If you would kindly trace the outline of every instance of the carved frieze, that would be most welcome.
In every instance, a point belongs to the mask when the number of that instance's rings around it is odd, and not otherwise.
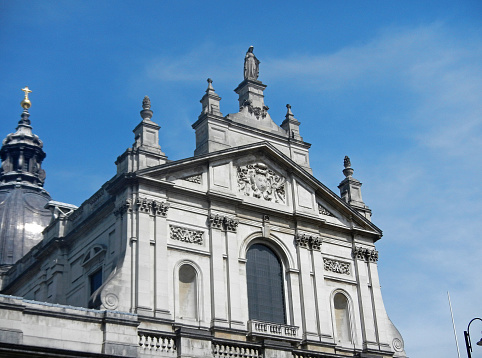
[[[226,216],[222,216],[217,214],[215,215],[210,215],[209,218],[209,223],[212,228],[229,231],[230,232],[236,232],[239,221],[236,219],[230,218]]]
[[[368,262],[377,262],[378,260],[378,252],[377,250],[360,247],[355,247],[353,250],[353,257],[357,259],[364,260]]]
[[[136,202],[136,206],[138,211],[145,213],[156,216],[166,217],[170,204],[168,203],[145,198],[138,198]]]
[[[178,226],[170,225],[170,237],[172,240],[176,240],[184,242],[202,245],[204,241],[203,240],[203,232],[182,227]]]
[[[323,258],[324,264],[324,269],[327,271],[335,272],[336,273],[350,275],[350,264],[339,261],[326,258]]]
[[[328,216],[334,217],[334,215],[328,210],[323,206],[322,205],[318,203],[318,208],[319,214],[323,215]]]
[[[202,178],[201,174],[196,174],[198,175],[195,175],[183,178],[183,180],[197,184],[201,184],[202,180]]]
[[[323,241],[321,237],[311,235],[303,234],[297,234],[295,237],[295,241],[298,246],[306,249],[320,251],[321,249],[322,241]]]
[[[286,179],[279,175],[262,163],[257,163],[253,164],[238,167],[237,172],[238,190],[245,195],[263,199],[268,201],[272,201],[285,204],[286,200],[285,185]]]

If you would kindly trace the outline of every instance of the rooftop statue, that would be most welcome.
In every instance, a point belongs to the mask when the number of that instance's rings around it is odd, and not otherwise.
[[[250,80],[257,80],[257,79],[259,75],[259,64],[260,62],[256,57],[253,52],[254,47],[250,46],[247,52],[245,57],[244,68],[244,78]]]

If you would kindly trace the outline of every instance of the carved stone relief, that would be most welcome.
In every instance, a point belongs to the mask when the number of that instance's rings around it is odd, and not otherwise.
[[[357,259],[364,260],[368,262],[377,262],[378,260],[378,251],[373,249],[369,249],[361,247],[355,247],[353,250],[353,257]]]
[[[253,106],[251,100],[247,99],[246,99],[240,107],[240,111],[242,111],[246,106],[250,114],[254,114],[257,119],[261,118],[265,119],[268,113],[269,107],[265,105],[262,106],[264,107],[257,107]]]
[[[195,175],[183,178],[183,180],[197,184],[201,184],[202,182],[202,178],[201,174],[196,174],[198,175]]]
[[[337,273],[343,274],[350,275],[350,264],[326,258],[323,259],[324,263],[324,269],[327,271],[331,271]]]
[[[209,223],[212,228],[218,229],[222,230],[223,229],[230,232],[236,232],[239,221],[236,219],[230,218],[226,216],[222,216],[217,214],[215,215],[210,215],[209,218]]]
[[[277,203],[286,203],[285,183],[286,179],[279,175],[262,163],[257,163],[253,164],[250,164],[243,166],[237,168],[237,179],[239,191],[245,195],[263,199],[267,201],[273,201]]]
[[[185,228],[178,226],[170,225],[170,239],[175,240],[196,244],[202,245],[204,241],[203,240],[203,232],[201,231],[193,230]]]
[[[319,214],[327,216],[335,217],[332,213],[323,206],[322,205],[318,203],[318,208]]]
[[[295,237],[295,241],[298,246],[302,248],[319,251],[321,250],[322,240],[323,242],[322,238],[316,236],[304,234],[297,234]]]
[[[145,198],[138,198],[136,202],[137,209],[141,212],[156,216],[166,217],[170,204],[165,202],[161,202]]]
[[[119,216],[117,215],[122,215],[127,212],[132,212],[132,200],[130,199],[126,199],[125,202],[118,206],[114,211],[114,215]]]

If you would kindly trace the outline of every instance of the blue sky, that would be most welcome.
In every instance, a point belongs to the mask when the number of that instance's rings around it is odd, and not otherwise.
[[[482,187],[479,182],[482,175],[482,1],[300,1],[296,2],[150,1],[0,1],[0,137],[13,132],[20,117],[21,88],[27,85],[32,89],[31,121],[35,132],[44,141],[47,154],[44,166],[47,172],[46,187],[53,199],[79,205],[115,174],[114,160],[134,142],[132,130],[139,122],[142,97],[150,95],[155,121],[161,125],[160,145],[171,160],[192,156],[195,144],[192,125],[201,111],[200,99],[206,88],[206,78],[211,77],[217,93],[222,97],[221,111],[225,114],[237,112],[237,95],[232,91],[241,82],[244,54],[251,44],[261,62],[259,79],[268,85],[264,95],[272,118],[280,125],[288,102],[301,125],[300,133],[311,144],[311,163],[315,176],[335,192],[342,178],[343,156],[350,155],[356,178],[363,182],[363,198],[373,211],[373,222],[385,232],[378,244],[380,276],[385,305],[391,318],[403,335],[409,357],[457,356],[446,293],[450,291],[463,356],[463,332],[471,318],[482,315],[480,275],[482,271]],[[482,329],[475,321],[471,330],[474,341]],[[474,357],[482,357],[482,347],[474,347]]]

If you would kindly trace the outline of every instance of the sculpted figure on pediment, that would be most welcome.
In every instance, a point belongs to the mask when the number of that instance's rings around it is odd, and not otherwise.
[[[253,46],[250,46],[247,52],[245,57],[244,70],[244,78],[247,79],[253,80],[257,80],[257,79],[259,75],[259,64],[260,62],[256,57],[253,52]]]
[[[286,179],[279,175],[262,163],[256,163],[254,164],[249,164],[245,166],[240,166],[237,171],[238,187],[240,192],[244,193],[244,195],[284,204],[286,201],[285,185]]]

